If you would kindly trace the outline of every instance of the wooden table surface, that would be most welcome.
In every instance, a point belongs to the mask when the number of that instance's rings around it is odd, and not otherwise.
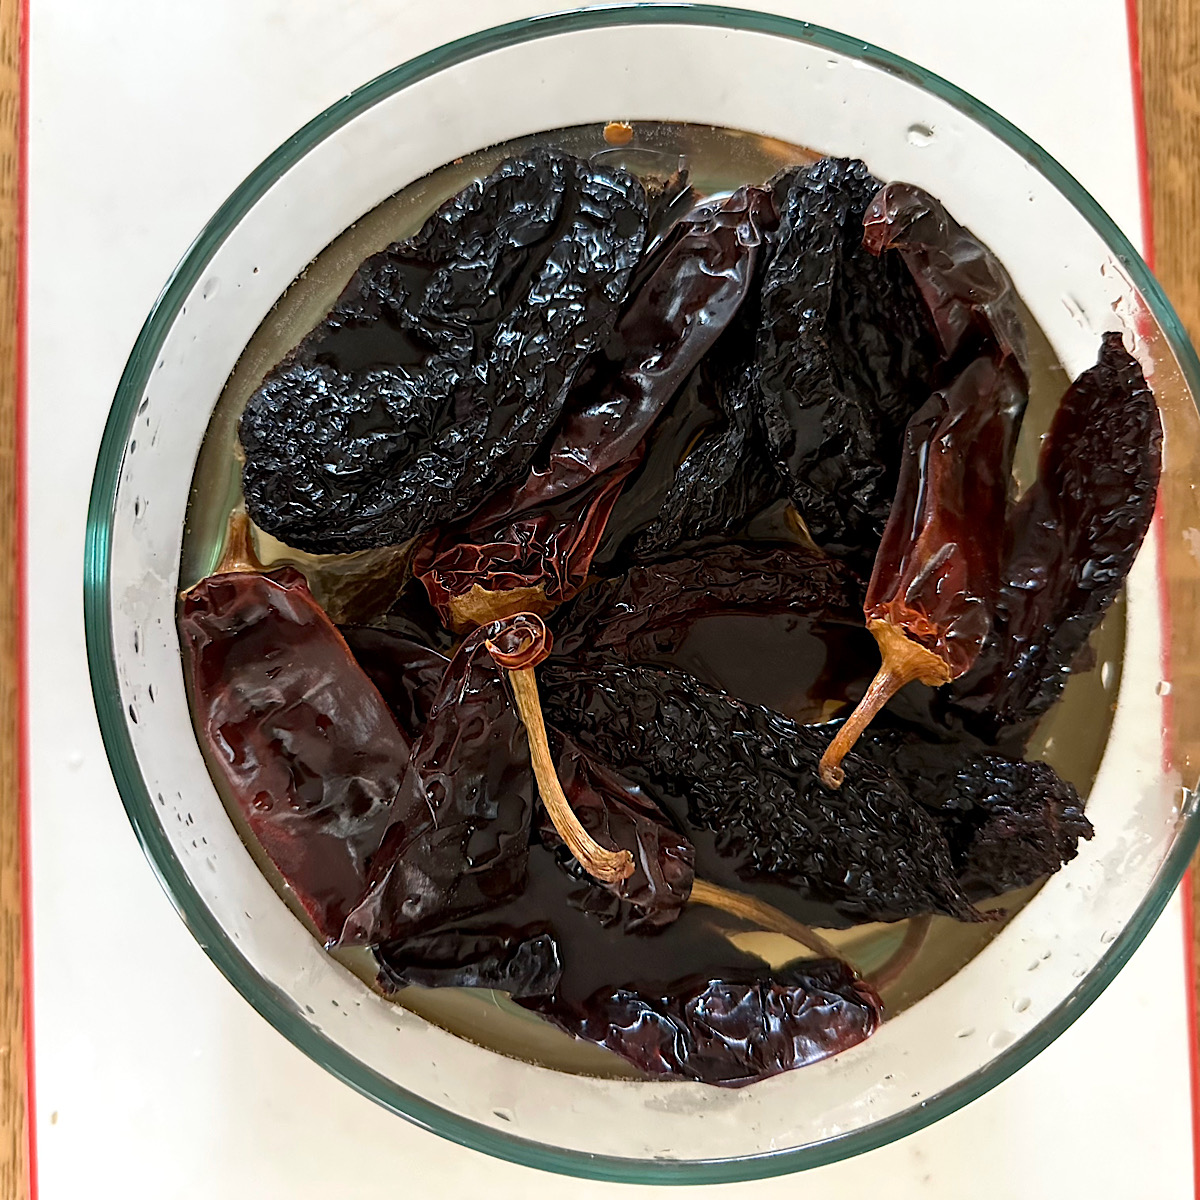
[[[19,804],[19,754],[17,562],[17,389],[16,334],[19,208],[19,68],[20,0],[0,0],[0,1200],[19,1200],[27,1195],[25,1086],[22,990]],[[1200,346],[1200,0],[1140,0],[1140,39],[1157,274],[1195,342]],[[1197,957],[1200,963],[1200,858],[1192,867]],[[1196,979],[1197,998],[1200,1003],[1200,979]]]

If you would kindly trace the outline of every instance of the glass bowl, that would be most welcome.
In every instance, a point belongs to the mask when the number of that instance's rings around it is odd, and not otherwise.
[[[146,855],[193,934],[236,988],[301,1051],[380,1104],[441,1135],[504,1158],[565,1173],[632,1182],[716,1182],[752,1178],[824,1164],[904,1136],[963,1105],[1004,1079],[1057,1037],[1111,981],[1164,907],[1200,837],[1200,822],[1190,801],[1200,744],[1194,676],[1180,669],[1194,635],[1200,567],[1192,553],[1200,507],[1194,487],[1200,432],[1195,401],[1200,365],[1176,317],[1139,255],[1090,196],[1038,146],[978,101],[913,64],[832,31],[756,12],[676,4],[587,10],[520,21],[460,40],[396,68],[333,105],[279,148],[228,198],[179,265],[142,329],[114,401],[97,464],[88,522],[85,571],[87,643],[96,704],[113,772]],[[1119,327],[1145,367],[1163,412],[1167,447],[1159,517],[1127,585],[1127,653],[1110,737],[1087,807],[1098,834],[977,957],[939,988],[848,1053],[739,1091],[562,1074],[479,1048],[380,998],[320,949],[254,865],[213,787],[190,723],[174,619],[189,484],[213,406],[249,338],[284,290],[324,246],[389,195],[454,158],[530,132],[617,119],[682,121],[746,130],[832,154],[863,157],[877,175],[924,185],[997,252],[1071,375],[1094,362],[1101,331]]]

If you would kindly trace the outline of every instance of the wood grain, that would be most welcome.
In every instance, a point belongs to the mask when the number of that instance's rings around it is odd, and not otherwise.
[[[1139,27],[1151,203],[1153,217],[1156,272],[1195,344],[1200,345],[1200,6],[1188,0],[1140,0]],[[1175,653],[1173,664],[1178,707],[1200,698],[1200,637],[1196,635],[1185,653]],[[1200,855],[1191,868],[1195,961],[1200,965]],[[1168,555],[1184,553],[1182,540],[1168,538]],[[1200,1006],[1200,973],[1193,981],[1196,1003]],[[1200,613],[1200,596],[1195,612]]]
[[[17,325],[19,186],[19,47],[20,17],[18,0],[0,0],[0,1198],[16,1200],[27,1195],[25,1072],[22,969],[19,720],[17,521]]]

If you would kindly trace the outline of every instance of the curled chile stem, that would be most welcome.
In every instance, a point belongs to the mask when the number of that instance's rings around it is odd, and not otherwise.
[[[813,930],[770,905],[751,896],[724,888],[696,877],[692,885],[688,901],[718,909],[737,918],[758,926],[761,930],[786,936],[822,957],[837,959],[842,957],[837,949]]]
[[[929,686],[938,686],[950,682],[952,675],[950,666],[938,655],[907,636],[901,629],[885,620],[868,621],[868,628],[877,641],[882,657],[881,667],[852,714],[833,739],[820,760],[819,769],[820,778],[827,787],[837,790],[845,779],[841,761],[876,715],[899,690],[910,682],[918,681]]]
[[[485,643],[494,661],[508,673],[518,711],[528,735],[532,763],[540,795],[557,833],[586,871],[602,883],[617,884],[634,872],[633,856],[627,851],[612,851],[600,845],[583,827],[568,801],[560,783],[549,749],[534,667],[548,656],[552,643],[552,635],[538,614],[520,613],[506,620],[502,629]]]

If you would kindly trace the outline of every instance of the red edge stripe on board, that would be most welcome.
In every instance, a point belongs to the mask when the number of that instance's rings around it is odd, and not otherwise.
[[[21,0],[19,18],[18,250],[16,354],[17,389],[16,426],[16,525],[18,721],[18,772],[21,869],[23,1008],[25,1046],[27,1169],[30,1200],[38,1200],[38,1174],[34,1055],[33,956],[30,824],[27,628],[27,557],[26,534],[27,496],[27,353],[27,294],[29,77],[29,0]]]
[[[1184,945],[1185,983],[1187,990],[1187,1029],[1191,1092],[1194,1192],[1200,1200],[1200,1039],[1195,992],[1196,972],[1192,878],[1189,870],[1184,876],[1180,888]],[[1153,270],[1155,263],[1154,223],[1150,187],[1140,43],[1138,0],[1126,0],[1126,8],[1139,180],[1143,251],[1146,262]],[[1164,678],[1170,680],[1169,645],[1170,616],[1164,573],[1163,530],[1160,508],[1156,514],[1156,528],[1160,550],[1159,564],[1162,607]],[[1171,717],[1169,693],[1164,699],[1164,720],[1169,731]],[[1164,766],[1170,766],[1170,737],[1164,739]]]

